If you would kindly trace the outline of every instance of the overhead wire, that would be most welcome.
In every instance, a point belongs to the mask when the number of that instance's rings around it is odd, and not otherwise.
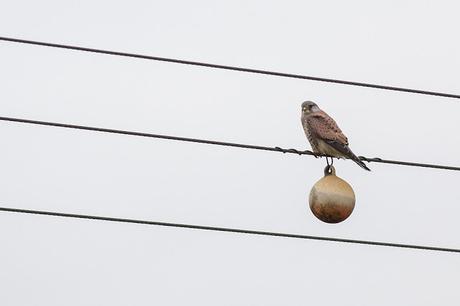
[[[190,229],[234,233],[254,235],[276,237],[323,241],[354,244],[388,247],[434,251],[456,253],[460,253],[460,249],[421,245],[397,243],[375,241],[351,239],[318,236],[287,233],[255,230],[236,228],[221,227],[190,224],[178,223],[155,221],[113,217],[79,214],[57,212],[6,207],[0,207],[0,211],[6,212],[37,215],[92,220],[125,223],[146,225]]]
[[[460,99],[460,95],[440,92],[359,82],[288,73],[217,64],[162,57],[76,46],[6,37],[0,37],[0,41],[4,41],[87,52],[143,59],[227,70],[307,80],[378,89]],[[150,225],[191,229],[268,236],[336,242],[413,249],[447,252],[460,253],[460,249],[418,245],[349,239],[316,236],[297,234],[252,230],[176,223],[120,218],[90,215],[64,213],[4,207],[0,207],[0,211],[26,214],[43,215],[68,218],[88,219],[92,220],[127,223]],[[126,135],[172,140],[241,148],[304,155],[310,155],[322,157],[328,155],[319,155],[307,150],[301,151],[294,149],[285,149],[278,147],[273,147],[200,139],[147,133],[105,128],[35,120],[7,117],[0,117],[0,121],[5,121],[56,127]],[[460,171],[460,167],[392,160],[359,156],[362,161],[420,167]]]
[[[73,124],[61,123],[18,118],[0,116],[0,121],[21,123],[28,124],[61,128],[73,129],[107,133],[153,138],[186,142],[197,143],[220,146],[233,147],[256,150],[268,151],[292,154],[307,155],[318,157],[331,157],[326,155],[314,153],[307,150],[303,151],[294,149],[285,149],[278,147],[272,147],[248,144],[237,143],[193,138],[165,135],[131,131],[90,126],[77,125]],[[370,162],[418,167],[460,171],[460,167],[443,165],[393,160],[384,159],[376,157],[372,158],[361,156],[359,158],[364,161]]]
[[[251,73],[306,80],[354,86],[371,88],[385,90],[411,93],[425,95],[444,97],[449,98],[460,99],[460,94],[455,94],[425,90],[391,86],[360,82],[320,77],[289,73],[266,70],[210,63],[171,58],[131,53],[78,46],[23,39],[8,37],[0,37],[0,41],[3,41],[33,45],[87,52],[126,57],[135,58],[180,64],[235,71]]]

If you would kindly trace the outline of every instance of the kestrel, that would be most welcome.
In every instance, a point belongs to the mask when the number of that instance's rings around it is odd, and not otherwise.
[[[326,113],[322,110],[313,102],[309,101],[302,102],[301,120],[305,133],[310,143],[314,153],[318,153],[327,155],[338,158],[349,158],[355,162],[364,169],[370,171],[370,169],[353,153],[349,147],[348,139],[342,132],[335,121]]]

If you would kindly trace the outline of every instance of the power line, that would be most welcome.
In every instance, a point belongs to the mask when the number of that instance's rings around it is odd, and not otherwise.
[[[309,150],[301,151],[294,149],[285,149],[278,147],[271,147],[247,144],[218,141],[192,138],[147,133],[105,128],[68,124],[64,123],[50,122],[26,119],[7,117],[0,117],[0,121],[14,122],[21,123],[45,126],[91,131],[116,134],[135,136],[188,142],[205,144],[240,148],[258,150],[269,151],[302,155],[308,155],[320,157],[324,157],[328,155],[315,154]],[[359,158],[364,161],[371,162],[390,164],[438,169],[460,171],[460,167],[412,162],[392,160],[377,158],[371,158],[360,156]]]
[[[143,59],[166,62],[180,64],[227,70],[251,73],[261,74],[274,76],[292,78],[331,83],[346,85],[372,88],[386,90],[411,93],[460,99],[460,95],[447,93],[408,88],[382,85],[327,78],[303,75],[280,72],[225,65],[216,64],[178,59],[130,53],[83,47],[30,40],[6,37],[0,37],[0,40],[4,41],[57,48],[88,52],[111,55]]]
[[[439,247],[407,244],[372,241],[340,238],[316,236],[308,235],[274,232],[253,230],[222,227],[208,226],[189,224],[154,221],[133,219],[101,216],[79,214],[63,213],[48,211],[34,210],[14,208],[4,207],[0,207],[0,211],[25,214],[52,216],[57,217],[83,219],[124,223],[148,225],[201,230],[256,235],[289,238],[335,242],[356,244],[391,247],[413,249],[445,252],[460,253],[460,249]]]

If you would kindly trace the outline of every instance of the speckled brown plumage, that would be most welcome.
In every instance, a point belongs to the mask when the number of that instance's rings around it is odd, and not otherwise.
[[[302,114],[301,119],[304,130],[314,152],[317,153],[329,155],[338,158],[347,158],[351,159],[364,169],[370,170],[350,149],[347,137],[343,133],[334,120],[328,114],[323,111],[314,103],[310,101],[307,101],[302,104]]]

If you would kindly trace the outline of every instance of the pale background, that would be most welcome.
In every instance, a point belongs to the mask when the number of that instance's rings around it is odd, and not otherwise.
[[[351,183],[358,197],[354,214],[343,224],[329,226],[315,219],[307,207],[307,196],[312,185],[321,177],[325,161],[309,157],[34,126],[0,122],[1,153],[0,205],[14,207],[294,233],[459,248],[459,172],[376,164],[369,164],[373,171],[369,174],[350,161],[337,162],[337,174]],[[456,254],[290,239],[0,213],[0,305],[459,305],[460,256]],[[314,100],[339,122],[357,155],[459,166],[459,100],[241,73],[0,42],[0,115],[280,147],[309,148],[300,125],[300,103],[307,99]],[[0,9],[0,35],[153,55],[390,85],[460,93],[459,4],[455,1],[331,1],[2,1]]]

